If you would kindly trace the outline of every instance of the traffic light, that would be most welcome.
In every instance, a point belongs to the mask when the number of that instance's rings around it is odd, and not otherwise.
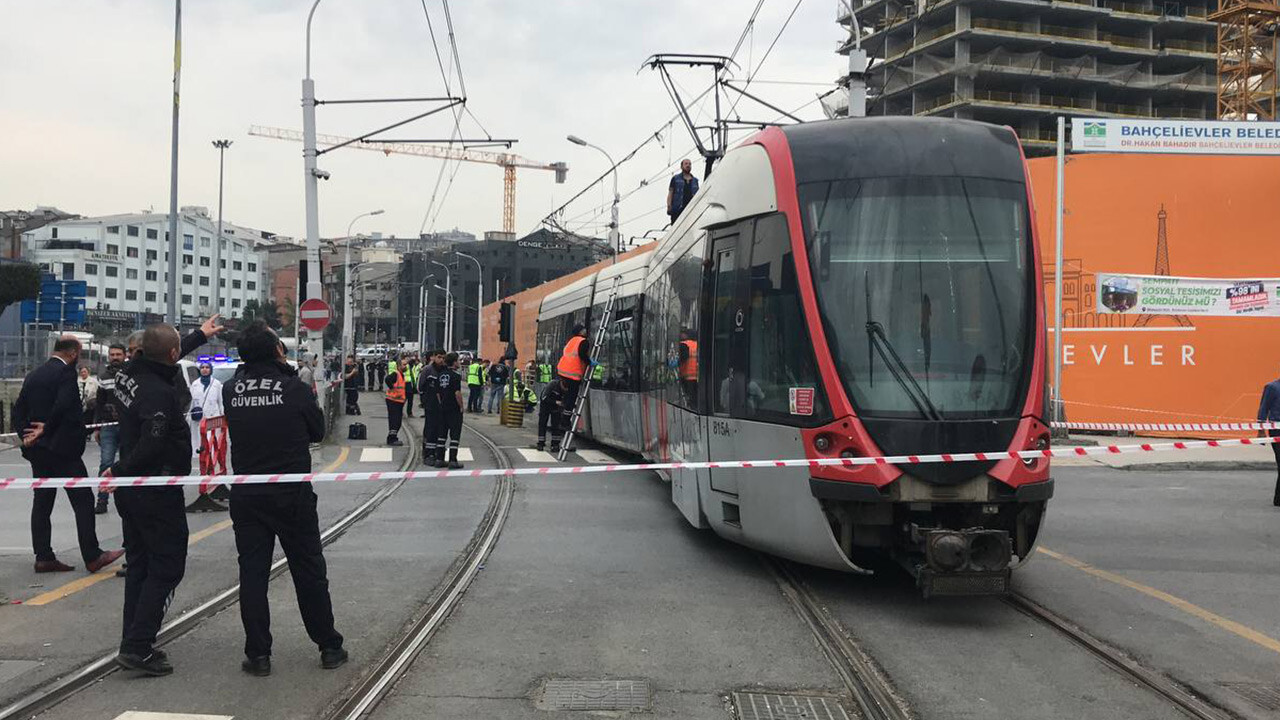
[[[512,341],[514,318],[515,303],[509,302],[504,302],[500,305],[499,322],[499,340],[502,342],[508,342]]]

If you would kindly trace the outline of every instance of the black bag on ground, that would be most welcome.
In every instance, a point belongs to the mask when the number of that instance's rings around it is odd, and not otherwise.
[[[363,440],[367,439],[367,428],[363,423],[356,422],[349,424],[348,435],[348,440]]]

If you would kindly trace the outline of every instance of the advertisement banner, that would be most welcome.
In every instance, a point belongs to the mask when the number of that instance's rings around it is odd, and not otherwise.
[[[1185,121],[1181,120],[1090,118],[1072,118],[1071,148],[1072,152],[1117,152],[1164,153],[1266,155],[1280,155],[1280,122]]]
[[[1104,314],[1155,315],[1181,316],[1192,315],[1220,317],[1253,316],[1280,317],[1280,279],[1221,279],[1136,275],[1100,272],[1097,290],[1097,312]]]

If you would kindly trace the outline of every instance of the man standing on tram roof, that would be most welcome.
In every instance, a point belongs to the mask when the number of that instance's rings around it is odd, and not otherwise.
[[[686,158],[680,164],[681,172],[673,177],[670,182],[666,205],[666,209],[671,224],[675,224],[682,211],[691,203],[699,188],[698,180],[691,172],[691,161]]]
[[[240,611],[245,633],[243,671],[256,676],[270,675],[272,642],[268,590],[274,545],[277,537],[288,561],[304,626],[320,650],[322,668],[335,669],[347,661],[343,636],[336,631],[319,529],[316,494],[309,482],[284,482],[265,484],[241,484],[232,486],[230,511],[239,559]],[[241,474],[303,474],[312,472],[309,444],[324,438],[325,420],[314,395],[287,363],[284,348],[273,331],[259,320],[245,329],[237,343],[242,363],[223,390],[233,466]]]

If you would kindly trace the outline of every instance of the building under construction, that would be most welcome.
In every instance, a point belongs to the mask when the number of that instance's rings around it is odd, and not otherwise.
[[[1217,39],[1215,23],[1207,19],[1218,7],[1214,0],[852,0],[869,59],[867,115],[928,115],[964,118],[1011,126],[1020,135],[1029,155],[1052,151],[1057,115],[1214,120],[1217,116]],[[842,5],[837,20],[847,28],[854,23],[847,6]],[[849,43],[839,49],[847,55]]]

